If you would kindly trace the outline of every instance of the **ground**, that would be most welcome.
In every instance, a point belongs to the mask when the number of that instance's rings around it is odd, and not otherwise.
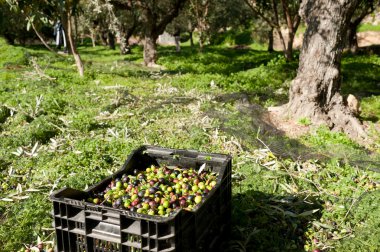
[[[373,45],[380,45],[380,32],[378,31],[363,31],[357,33],[359,47],[367,47]],[[304,35],[300,34],[295,37],[293,45],[295,49],[300,49],[302,44],[303,36]],[[277,34],[275,34],[274,39],[274,48],[277,50],[282,50],[282,46],[280,42],[279,38]],[[287,35],[286,30],[284,30],[283,35],[285,40],[287,40]]]
[[[307,118],[285,125],[298,129],[286,136],[286,127],[276,127],[278,118],[269,116],[266,109],[287,102],[287,89],[297,70],[297,62],[287,63],[280,52],[271,53],[245,48],[237,50],[222,46],[207,47],[203,54],[184,44],[181,53],[175,53],[175,47],[159,47],[159,63],[164,69],[142,67],[142,49],[138,46],[133,47],[132,54],[124,56],[105,47],[78,46],[86,66],[84,79],[77,75],[72,57],[53,55],[41,47],[9,47],[0,42],[0,62],[4,67],[0,72],[0,246],[3,251],[16,251],[24,248],[23,244],[36,244],[39,238],[48,246],[53,240],[50,193],[65,186],[83,190],[119,169],[129,152],[144,144],[230,154],[233,158],[232,236],[224,243],[226,251],[310,251],[314,249],[344,251],[375,251],[378,246],[378,207],[380,179],[378,164],[380,160],[378,149],[365,149],[349,139],[344,134],[331,132],[324,127],[310,128]],[[356,56],[345,55],[343,59],[344,94],[353,93],[362,99],[362,117],[372,128],[379,127],[380,101],[377,85],[380,71],[380,60],[376,54],[361,54]],[[301,135],[297,134],[309,127],[310,131]]]

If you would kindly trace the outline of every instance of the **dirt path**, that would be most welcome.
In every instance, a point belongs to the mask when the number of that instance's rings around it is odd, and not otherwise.
[[[368,31],[364,32],[359,32],[358,35],[358,41],[359,47],[363,47],[373,45],[380,45],[380,32],[374,31]],[[302,44],[303,34],[297,36],[294,41],[294,48],[296,49],[300,49]],[[282,46],[280,42],[279,38],[277,34],[275,34],[274,41],[274,49],[277,50],[282,50]],[[287,34],[284,30],[283,35],[286,41],[288,39]]]

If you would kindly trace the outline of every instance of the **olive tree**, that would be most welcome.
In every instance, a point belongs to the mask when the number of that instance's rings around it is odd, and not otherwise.
[[[295,36],[301,20],[300,16],[298,12],[301,0],[280,0],[280,3],[276,0],[245,0],[246,4],[250,7],[254,14],[258,15],[261,18],[272,28],[271,31],[276,31],[278,35],[282,45],[285,57],[288,61],[293,59],[293,44]],[[284,37],[282,28],[284,25],[286,26],[288,35],[288,39],[286,42]],[[269,33],[269,37],[270,39],[273,33]]]
[[[73,27],[71,18],[76,9],[78,5],[79,0],[73,0],[57,1],[49,0],[43,1],[21,0],[7,0],[8,4],[10,5],[11,9],[22,14],[27,21],[27,26],[30,27],[31,26],[35,32],[42,42],[49,50],[54,51],[46,42],[38,30],[35,24],[37,22],[42,22],[46,24],[50,23],[54,23],[57,16],[61,16],[66,33],[65,32],[69,46],[69,51],[73,54],[79,74],[82,76],[84,75],[84,67],[79,54],[77,53],[75,42],[73,38]]]
[[[154,0],[148,0],[144,1],[138,0],[135,1],[131,0],[134,4],[141,12],[142,26],[144,37],[144,64],[148,66],[155,66],[158,57],[157,52],[157,46],[156,42],[160,34],[164,32],[167,25],[176,17],[177,17],[180,11],[183,7],[186,1],[187,0],[162,0],[158,2]]]
[[[297,76],[292,82],[289,95],[289,103],[282,107],[284,113],[296,119],[303,118],[309,118],[316,125],[326,124],[331,129],[343,131],[353,138],[360,140],[366,139],[366,134],[360,122],[348,108],[344,99],[340,93],[341,81],[341,73],[340,69],[342,52],[345,42],[344,38],[346,34],[350,21],[359,3],[359,0],[306,0],[301,3],[300,14],[306,23],[307,27],[304,37]]]
[[[346,47],[349,48],[352,53],[356,53],[358,49],[357,32],[358,27],[365,17],[374,12],[375,8],[379,5],[380,1],[378,0],[360,0],[358,6],[355,10],[354,14],[350,19],[348,26],[347,33],[347,38],[346,36],[347,42]]]

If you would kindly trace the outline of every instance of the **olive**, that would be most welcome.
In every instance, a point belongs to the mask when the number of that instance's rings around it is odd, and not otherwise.
[[[120,207],[121,203],[121,201],[122,200],[118,199],[117,200],[113,202],[112,206],[115,208],[116,208]]]
[[[187,204],[185,199],[181,199],[180,202],[180,206],[182,207],[186,207]]]
[[[138,197],[142,198],[143,196],[144,198],[145,191],[139,191],[138,193]]]
[[[159,178],[158,181],[160,184],[165,184],[165,179],[163,178]]]
[[[193,195],[189,195],[187,198],[187,200],[192,201],[194,200],[195,196]]]
[[[154,201],[151,201],[150,200],[149,205],[152,209],[155,209],[157,205],[158,204]]]
[[[156,189],[152,187],[151,187],[147,190],[148,194],[148,195],[153,194],[156,192]]]
[[[142,200],[146,203],[148,203],[152,200],[148,197],[144,197],[144,200]]]
[[[162,203],[162,205],[164,208],[168,208],[170,203],[168,202],[170,201],[166,200]]]
[[[102,202],[109,206],[117,208],[123,208],[143,214],[158,215],[162,215],[169,214],[176,209],[181,207],[190,210],[204,199],[216,184],[217,175],[203,171],[200,176],[192,169],[185,170],[177,168],[171,169],[164,167],[159,167],[151,166],[141,172],[136,169],[132,172],[136,175],[134,176],[123,174],[119,177],[113,178],[107,186],[104,191],[93,195],[87,201],[97,204]]]
[[[202,196],[198,195],[196,197],[195,195],[194,201],[197,205],[198,204],[202,201]]]

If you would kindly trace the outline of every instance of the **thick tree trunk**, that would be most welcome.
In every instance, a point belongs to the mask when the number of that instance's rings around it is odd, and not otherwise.
[[[284,110],[296,119],[304,118],[310,118],[315,125],[327,124],[332,129],[343,131],[356,140],[362,140],[367,136],[361,124],[347,107],[343,98],[339,93],[341,84],[340,71],[341,56],[348,22],[357,4],[358,0],[343,0],[339,1],[331,0],[308,0],[302,2],[300,12],[301,16],[305,19],[307,26],[304,38],[297,75],[293,81],[290,91],[290,100]]]
[[[157,48],[156,41],[159,35],[163,33],[166,27],[174,18],[178,16],[180,10],[183,6],[186,0],[174,0],[176,1],[171,1],[172,3],[171,7],[164,13],[156,12],[159,10],[155,8],[150,8],[146,5],[142,4],[143,1],[137,1],[139,6],[143,6],[142,16],[145,35],[144,54],[144,61],[145,65],[150,66],[156,67],[157,56]]]
[[[273,29],[272,27],[268,32],[268,52],[273,52],[274,50],[273,46],[274,42]]]
[[[154,66],[156,65],[157,57],[157,46],[156,41],[158,37],[157,35],[145,35],[144,50],[144,64],[147,66]]]

